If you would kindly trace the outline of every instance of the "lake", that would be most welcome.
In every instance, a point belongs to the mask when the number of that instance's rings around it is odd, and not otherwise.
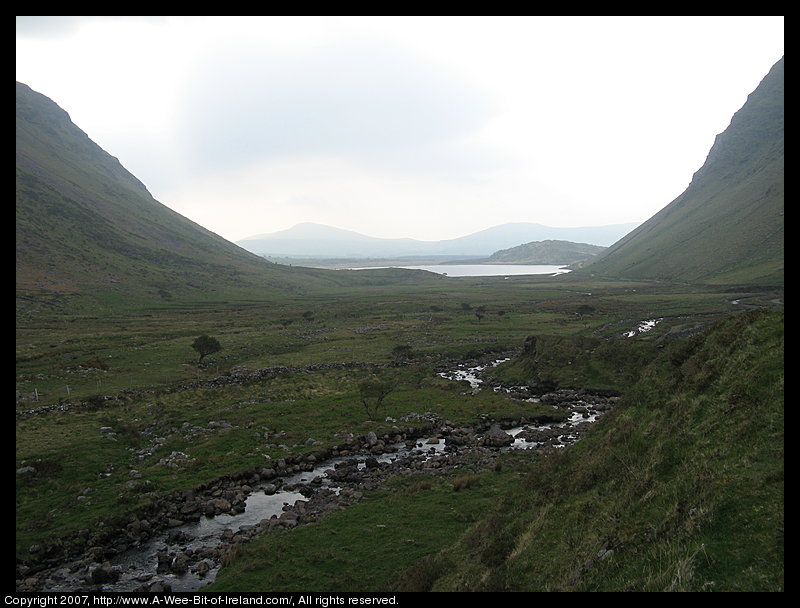
[[[524,275],[555,275],[570,272],[567,268],[555,265],[499,265],[479,264],[447,265],[398,266],[379,266],[367,268],[358,268],[354,270],[360,270],[386,268],[396,268],[418,270],[422,270],[454,277],[499,276]]]

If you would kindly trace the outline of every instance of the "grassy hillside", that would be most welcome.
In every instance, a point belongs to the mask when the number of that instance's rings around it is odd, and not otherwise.
[[[524,481],[503,496],[486,516],[456,542],[404,572],[394,587],[405,590],[544,591],[783,591],[784,478],[783,371],[783,314],[758,312],[739,315],[717,325],[710,333],[664,348],[658,359],[641,369],[641,380],[626,393],[621,404],[581,442],[530,467]]]
[[[784,195],[784,63],[782,58],[771,70],[733,118],[727,130],[718,136],[703,167],[695,174],[687,190],[665,208],[604,252],[584,270],[599,276],[729,284],[783,285]]]
[[[566,265],[586,262],[592,259],[606,248],[590,244],[556,240],[545,240],[527,243],[511,248],[497,251],[488,258],[487,263],[508,264],[562,264]]]
[[[16,86],[16,279],[19,305],[27,310],[41,303],[77,306],[76,301],[98,308],[117,309],[178,300],[224,300],[231,297],[260,297],[276,291],[300,293],[308,289],[404,278],[402,273],[375,275],[336,273],[271,264],[181,216],[152,198],[147,189],[114,158],[91,141],[54,102],[18,82]]]

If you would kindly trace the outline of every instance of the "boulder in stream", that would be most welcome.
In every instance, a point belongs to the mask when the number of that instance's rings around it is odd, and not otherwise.
[[[498,425],[492,425],[488,431],[484,435],[482,441],[482,445],[489,447],[504,447],[510,445],[514,442],[513,436],[507,433]]]

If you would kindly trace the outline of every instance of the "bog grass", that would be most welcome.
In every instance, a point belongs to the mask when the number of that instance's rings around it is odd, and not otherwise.
[[[133,299],[127,310],[104,314],[79,309],[67,315],[65,302],[17,317],[17,409],[84,401],[84,408],[16,418],[16,467],[33,466],[35,473],[16,476],[16,551],[24,559],[30,546],[125,518],[158,494],[189,489],[218,477],[264,465],[277,458],[309,451],[308,438],[329,446],[341,442],[336,433],[386,432],[405,414],[432,411],[458,424],[469,424],[482,415],[499,418],[534,414],[535,407],[486,390],[473,394],[465,385],[437,377],[438,368],[480,358],[519,353],[527,335],[548,336],[551,372],[572,359],[568,375],[554,376],[562,384],[623,389],[638,409],[619,410],[620,447],[585,454],[584,465],[550,490],[531,481],[522,503],[508,503],[513,512],[523,512],[553,491],[563,496],[564,528],[531,527],[531,523],[491,515],[526,469],[518,463],[493,472],[464,471],[450,479],[409,479],[404,490],[385,488],[347,513],[337,514],[334,524],[320,522],[323,539],[305,561],[315,564],[305,581],[320,590],[385,588],[393,579],[415,589],[456,586],[448,577],[461,575],[439,549],[485,527],[484,553],[473,562],[485,570],[466,577],[503,589],[507,559],[540,561],[518,546],[518,538],[545,539],[565,553],[554,561],[583,559],[596,536],[567,532],[619,486],[631,500],[637,474],[646,480],[653,472],[628,473],[626,480],[597,484],[609,470],[625,472],[647,454],[652,470],[664,479],[687,469],[680,444],[661,441],[657,457],[650,454],[651,434],[680,420],[707,422],[700,408],[674,408],[669,416],[649,411],[665,397],[632,380],[641,373],[656,382],[691,378],[701,399],[713,382],[715,361],[735,356],[736,350],[706,358],[689,356],[699,347],[690,343],[671,355],[680,365],[665,369],[647,366],[660,338],[675,328],[704,323],[738,309],[731,299],[756,299],[759,294],[636,283],[614,283],[529,277],[505,280],[469,279],[419,286],[409,284],[317,292],[312,296],[163,303],[157,307]],[[261,590],[265,571],[277,589],[290,584],[259,558],[278,550],[296,561],[284,571],[302,570],[304,543],[312,543],[313,531],[297,530],[264,543],[282,543],[265,552],[243,553],[232,561],[230,585]],[[396,387],[385,400],[378,420],[368,420],[358,393],[359,382],[373,374],[392,379]],[[209,387],[202,382],[248,368],[295,367],[256,382]],[[683,559],[678,581],[698,572],[705,555],[695,544],[672,540],[675,567]],[[223,348],[199,367],[190,343],[202,333],[218,338]],[[654,315],[664,319],[651,333],[630,341],[619,339],[620,332]],[[532,378],[524,362],[517,359],[496,371],[521,382]],[[735,402],[745,404],[750,398],[748,374],[742,374]],[[579,359],[581,339],[596,342],[597,355]],[[532,476],[555,479],[562,464],[556,461]],[[643,510],[640,519],[657,528],[664,513]],[[773,460],[753,454],[748,457],[775,476]],[[410,347],[411,359],[397,364],[394,354],[396,346]],[[615,577],[617,584],[636,576],[621,565]],[[162,463],[173,453],[188,455],[173,468]],[[479,319],[463,305],[486,307],[486,315]],[[609,507],[598,516],[605,522],[619,516]],[[348,572],[341,583],[327,583],[336,571]],[[597,437],[615,436],[607,426],[597,428]],[[718,520],[720,538],[732,528]],[[688,469],[696,476],[706,469],[696,464]],[[367,536],[359,521],[374,523]],[[664,544],[653,555],[667,555]],[[735,519],[737,502],[727,512]],[[766,508],[775,512],[774,495]]]

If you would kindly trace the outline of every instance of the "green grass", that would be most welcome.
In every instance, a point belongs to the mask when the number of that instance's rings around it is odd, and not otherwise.
[[[289,533],[279,532],[265,534],[253,542],[238,549],[230,566],[223,569],[214,583],[204,588],[206,592],[238,591],[245,589],[268,589],[273,592],[302,590],[312,592],[385,591],[393,587],[400,572],[451,543],[492,508],[498,496],[512,490],[519,481],[519,474],[513,465],[490,471],[477,471],[454,478],[415,474],[395,479],[384,488],[370,492],[359,502],[314,523],[298,527]]]
[[[214,302],[171,302],[158,307],[133,306],[126,314],[70,314],[46,309],[17,319],[17,409],[90,398],[94,406],[65,413],[16,417],[16,466],[33,465],[37,474],[17,476],[16,550],[24,559],[29,546],[126,518],[160,494],[189,489],[222,476],[248,470],[289,454],[306,454],[308,437],[333,446],[340,430],[359,434],[389,430],[391,422],[368,421],[358,395],[358,382],[371,373],[394,378],[397,387],[386,399],[381,415],[398,419],[407,413],[433,411],[458,424],[470,424],[479,414],[512,418],[534,413],[533,407],[487,391],[472,396],[463,386],[436,377],[437,366],[520,349],[527,335],[543,337],[553,374],[563,360],[584,353],[584,341],[593,343],[596,352],[554,379],[566,385],[621,388],[643,408],[638,414],[618,412],[620,429],[633,428],[641,418],[653,429],[676,423],[675,417],[647,409],[663,397],[636,382],[641,364],[654,382],[674,381],[678,371],[646,366],[652,356],[666,357],[658,342],[673,329],[703,323],[737,310],[730,299],[769,302],[770,294],[701,290],[644,283],[608,283],[578,279],[547,281],[535,277],[505,281],[448,279],[448,291],[437,285],[401,285],[330,291],[316,297]],[[452,585],[446,575],[458,569],[435,552],[478,525],[502,532],[489,540],[482,564],[513,553],[512,539],[533,531],[492,514],[492,505],[503,499],[502,482],[525,470],[515,465],[504,477],[464,471],[456,491],[436,480],[418,519],[399,491],[384,489],[356,507],[352,528],[344,528],[334,542],[317,547],[315,561],[322,581],[333,563],[356,573],[368,558],[376,573],[363,588],[380,589],[399,576],[412,588]],[[620,490],[613,485],[583,494],[607,470],[620,470],[647,452],[650,438],[642,429],[624,440],[625,448],[591,455],[559,491],[570,499],[553,507],[565,516],[565,527],[541,531],[569,544],[556,544],[571,560],[589,558],[592,535],[581,541],[581,552],[567,551],[573,531],[597,503]],[[368,366],[279,374],[255,383],[191,389],[184,384],[234,372],[238,369],[350,362]],[[375,534],[386,534],[390,524],[379,519],[388,507],[405,514],[404,524],[393,520],[399,550],[379,556],[354,546],[358,520],[375,522]],[[693,354],[698,346],[679,340],[685,350],[671,353],[681,364],[679,377],[705,391],[716,367]],[[664,444],[657,469],[665,475],[686,471],[680,443]],[[665,319],[651,333],[634,340],[606,339],[663,310]],[[199,368],[190,342],[204,332],[218,338],[223,348]],[[473,500],[466,520],[449,521],[436,505]],[[236,558],[230,572],[270,572],[253,554],[246,568]],[[175,450],[192,458],[173,470],[158,463]],[[393,347],[411,345],[412,360],[400,366],[393,365]],[[336,542],[363,554],[342,565]],[[132,452],[150,446],[156,436],[165,439],[153,453],[139,460]],[[461,302],[488,308],[482,321],[462,310]],[[642,511],[640,521],[669,521],[661,511]],[[209,428],[209,421],[225,421],[231,428],[190,432],[184,428]],[[497,369],[499,375],[521,369],[527,373],[523,359]],[[694,545],[678,543],[675,555],[693,555]],[[427,535],[440,524],[447,533],[435,542]],[[273,542],[294,543],[295,533],[309,534],[298,529]],[[740,375],[742,399],[748,400],[747,374]],[[681,416],[707,422],[699,408]],[[99,428],[112,427],[118,440],[105,439]],[[620,566],[617,582],[637,575]],[[528,504],[510,502],[513,513],[524,512]],[[586,315],[575,312],[588,301],[595,309]],[[129,488],[132,468],[139,472],[139,484]],[[527,491],[525,501],[538,497],[539,489]],[[554,462],[551,476],[556,479],[562,465]],[[726,350],[712,359],[722,361],[732,353]],[[774,461],[761,464],[774,476]],[[631,499],[627,483],[620,500]],[[720,523],[719,537],[731,527]],[[491,493],[492,502],[477,498]]]
[[[301,299],[286,295],[273,299],[171,303],[158,307],[142,307],[135,300],[131,308],[108,314],[71,314],[43,309],[17,317],[17,390],[27,397],[18,401],[18,407],[50,404],[144,386],[154,386],[216,375],[237,366],[256,367],[350,361],[390,362],[393,347],[407,343],[418,357],[464,358],[492,350],[500,351],[518,348],[530,333],[553,335],[618,335],[646,318],[667,317],[652,334],[661,334],[676,324],[702,320],[697,315],[712,316],[735,309],[728,301],[746,294],[709,289],[694,291],[644,283],[605,284],[586,280],[547,281],[531,278],[511,281],[447,280],[449,292],[438,286],[392,286],[379,289],[356,287]],[[199,369],[190,342],[203,333],[218,338],[224,350],[208,358],[205,366]],[[480,322],[472,313],[461,311],[461,302],[486,306],[487,314]],[[594,310],[588,314],[578,314],[579,307],[591,304]]]
[[[783,591],[783,314],[747,314],[728,320],[708,336],[661,355],[615,409],[586,438],[564,453],[545,459],[533,467],[518,491],[504,495],[502,503],[449,548],[406,573],[411,578],[424,569],[441,573],[427,582],[429,590],[514,591]]]

